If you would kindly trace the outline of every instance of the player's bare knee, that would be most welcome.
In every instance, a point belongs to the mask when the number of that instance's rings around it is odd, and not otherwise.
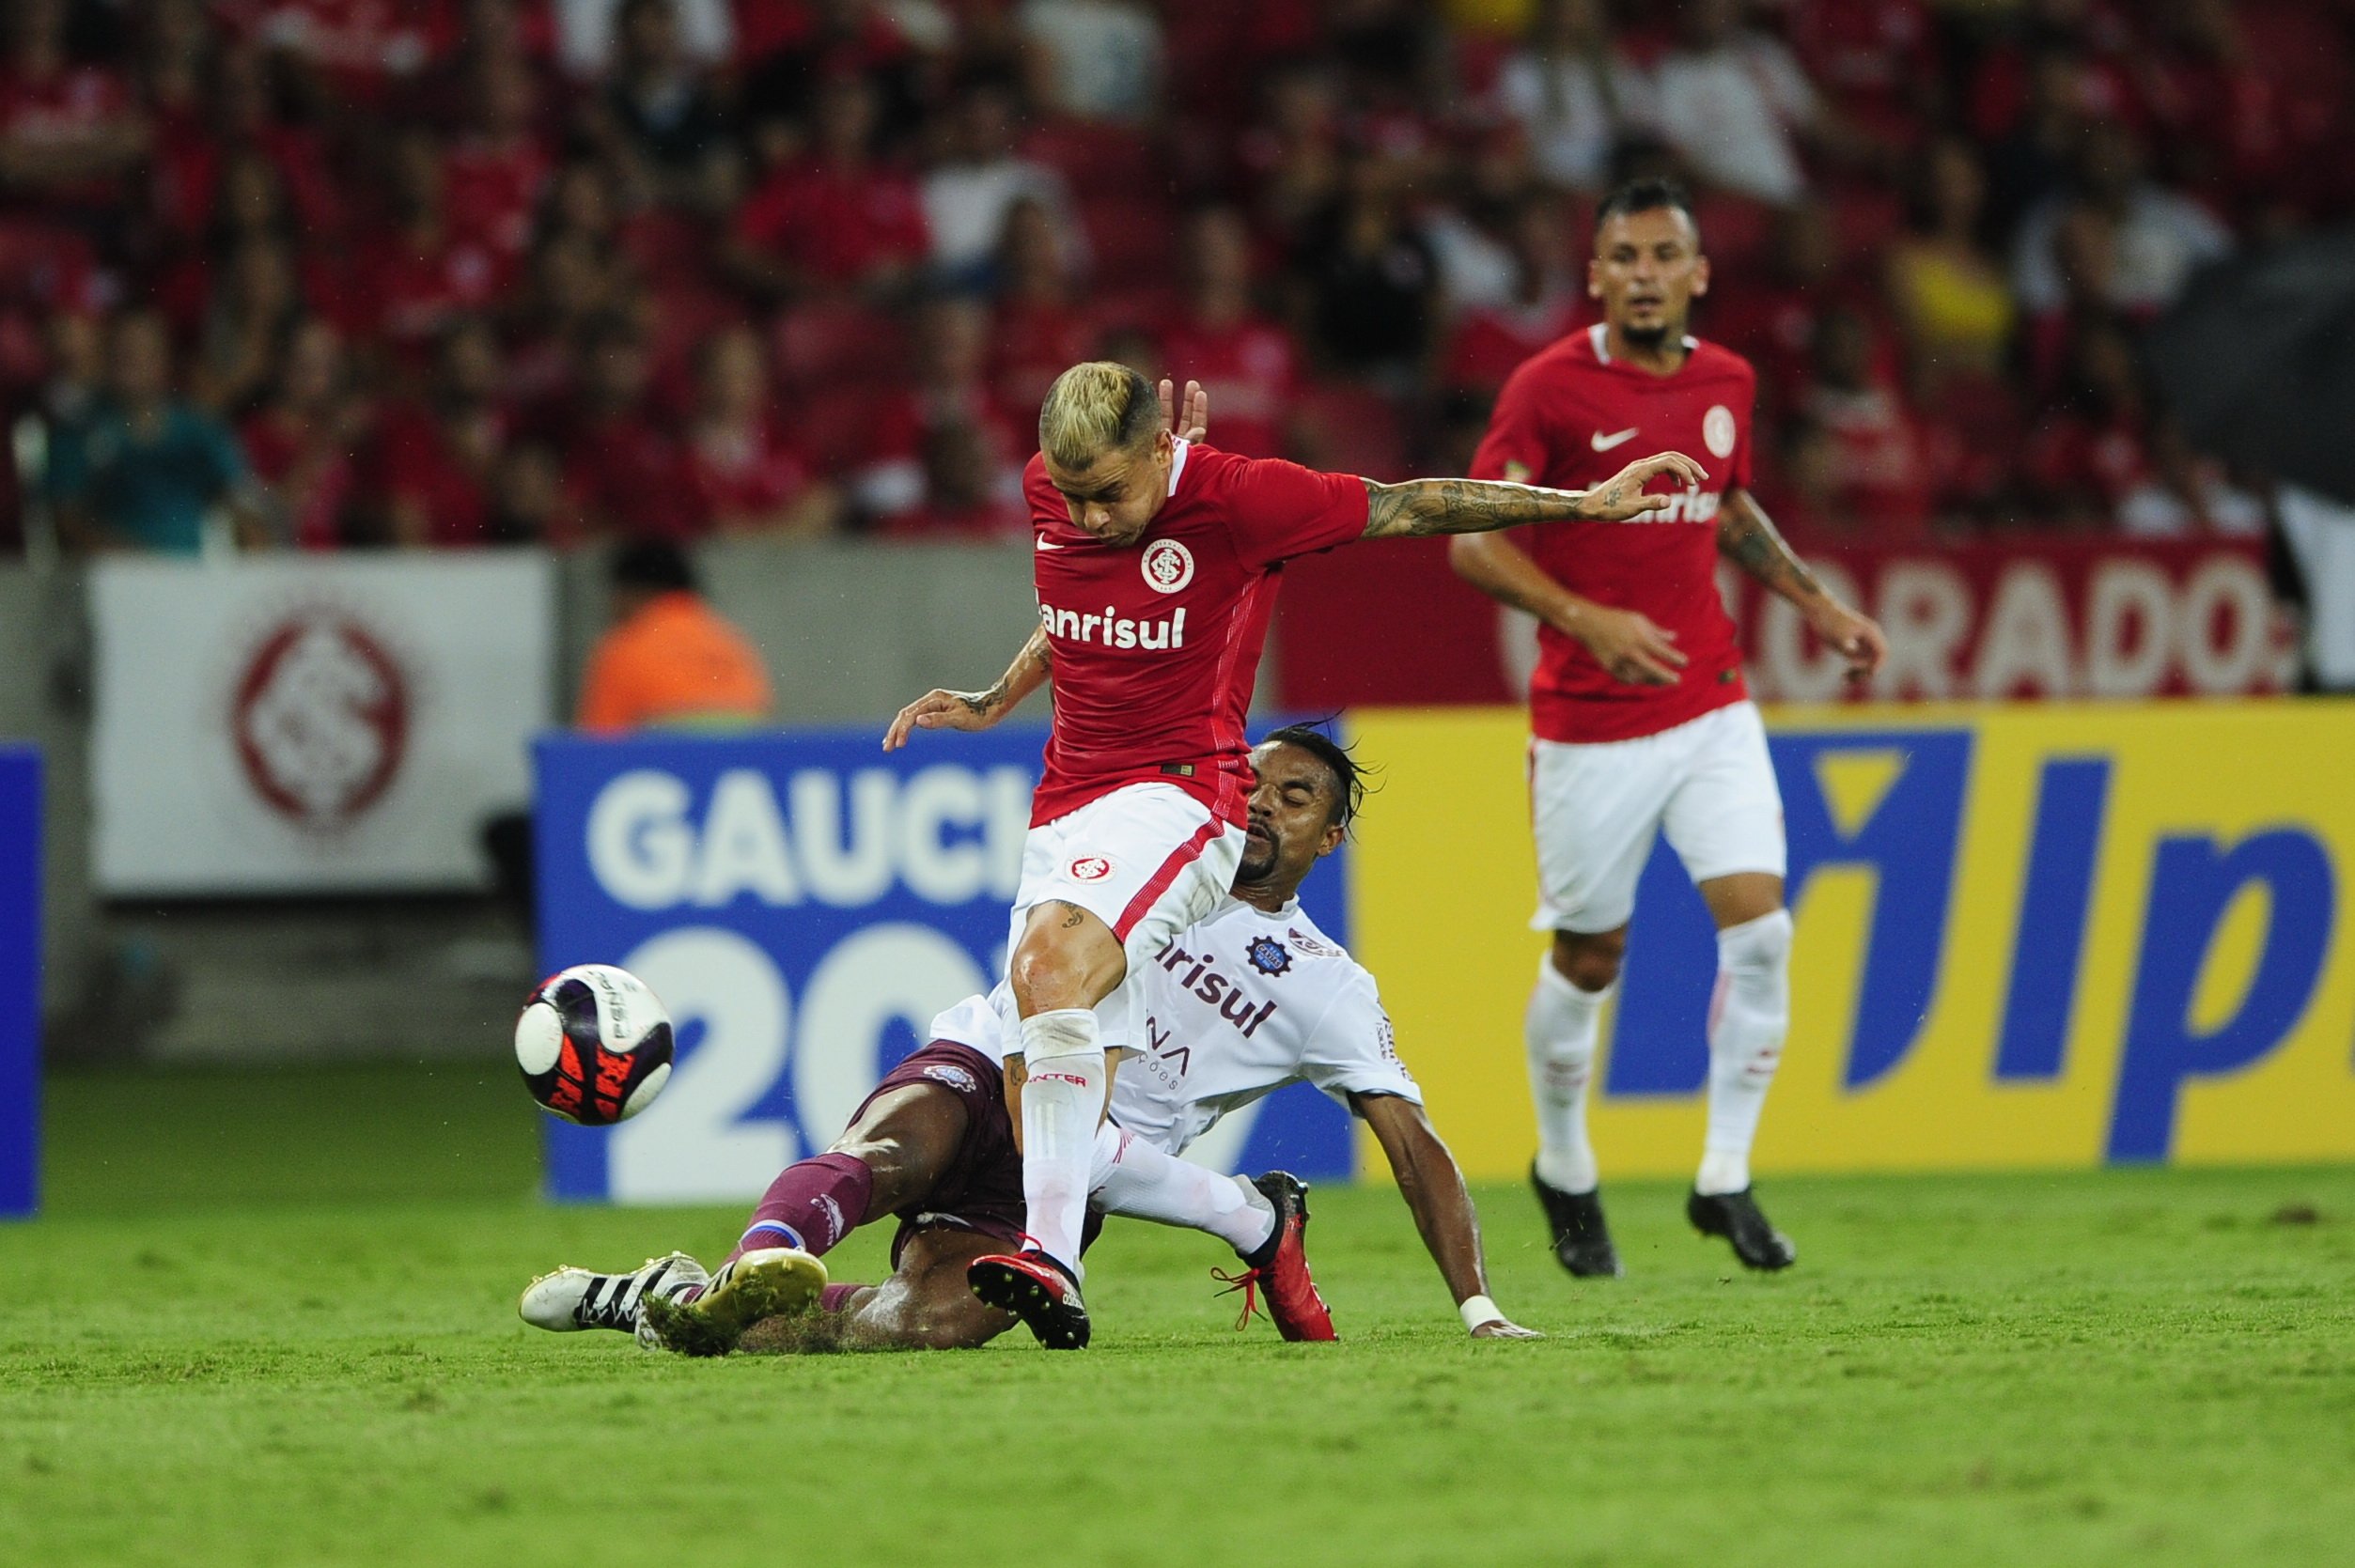
[[[1611,932],[1596,933],[1556,932],[1552,958],[1555,970],[1581,990],[1592,992],[1603,990],[1614,983],[1619,974],[1626,945],[1625,927]]]
[[[1045,1011],[1093,1006],[1119,984],[1125,970],[1125,957],[1115,938],[1100,920],[1072,906],[1050,905],[1036,910],[1008,961],[1008,979],[1024,1017]]]

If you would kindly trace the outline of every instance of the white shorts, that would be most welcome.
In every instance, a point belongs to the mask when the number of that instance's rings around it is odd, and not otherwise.
[[[1588,934],[1617,930],[1631,919],[1639,878],[1661,829],[1694,883],[1739,873],[1786,874],[1786,855],[1783,805],[1755,704],[1742,701],[1655,735],[1624,741],[1584,744],[1532,740],[1531,798],[1541,899],[1531,928]]]
[[[1147,783],[1123,786],[1025,834],[1019,887],[1011,912],[1007,953],[1010,959],[1035,906],[1051,900],[1074,904],[1101,919],[1124,945],[1131,978],[1099,1005],[1100,1036],[1108,1048],[1123,1046],[1139,1032],[1143,968],[1177,934],[1213,912],[1227,895],[1244,850],[1245,830],[1223,821],[1196,798],[1173,784]],[[1006,1018],[1008,1052],[1021,1052],[1021,1034],[1010,1011]]]

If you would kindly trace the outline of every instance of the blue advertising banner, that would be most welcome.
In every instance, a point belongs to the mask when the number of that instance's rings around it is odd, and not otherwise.
[[[40,936],[42,791],[40,754],[31,747],[0,745],[0,1218],[27,1217],[37,1212],[39,1197],[40,1104],[39,1021],[42,971]]]
[[[678,1065],[655,1107],[610,1130],[549,1122],[546,1146],[549,1194],[563,1201],[719,1203],[756,1197],[782,1166],[825,1149],[881,1076],[920,1044],[932,1016],[999,977],[1044,729],[1011,726],[981,735],[918,736],[910,749],[886,756],[873,729],[726,737],[544,738],[536,745],[536,825],[541,961],[548,971],[585,962],[616,963],[641,977],[666,1005],[678,1029]],[[1353,1165],[1348,1115],[1308,1088],[1293,1087],[1230,1119],[1193,1156],[1228,1171],[1281,1165],[1306,1176],[1349,1176]],[[1345,852],[1328,859],[1302,892],[1310,914],[1346,942]]]

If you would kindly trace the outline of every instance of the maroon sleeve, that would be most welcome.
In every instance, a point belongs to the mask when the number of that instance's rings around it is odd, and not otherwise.
[[[1230,525],[1240,557],[1251,567],[1264,567],[1285,560],[1334,548],[1363,536],[1367,523],[1369,496],[1363,479],[1355,475],[1319,473],[1285,460],[1237,458],[1225,477]]]
[[[1469,477],[1489,480],[1505,479],[1526,483],[1547,483],[1552,464],[1545,420],[1541,413],[1534,361],[1512,373],[1500,392],[1487,431],[1475,454]]]

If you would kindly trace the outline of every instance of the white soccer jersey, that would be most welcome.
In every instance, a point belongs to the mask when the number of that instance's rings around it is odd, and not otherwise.
[[[1132,1051],[1116,1076],[1111,1115],[1121,1126],[1175,1156],[1223,1117],[1294,1081],[1307,1081],[1344,1104],[1350,1093],[1396,1095],[1420,1105],[1421,1092],[1396,1052],[1393,1032],[1372,975],[1321,932],[1295,902],[1271,914],[1231,897],[1208,918],[1186,928],[1144,968],[1145,1038],[1104,1043]],[[975,996],[936,1017],[930,1037],[963,1044],[996,1060],[1006,1055],[998,999]]]

